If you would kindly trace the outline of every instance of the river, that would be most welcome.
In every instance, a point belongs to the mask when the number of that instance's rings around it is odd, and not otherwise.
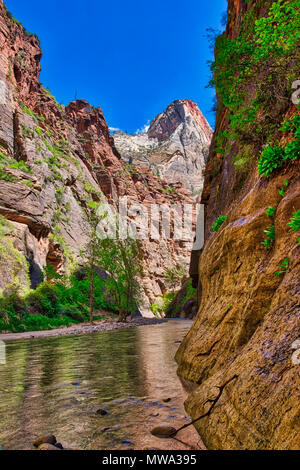
[[[32,449],[32,442],[40,435],[53,433],[66,449],[177,449],[202,448],[200,438],[193,427],[189,427],[173,439],[160,439],[151,435],[150,431],[155,425],[166,424],[178,428],[189,421],[183,406],[186,393],[176,373],[175,352],[193,322],[184,320],[171,320],[166,323],[121,330],[74,336],[65,336],[13,341],[6,343],[6,365],[0,365],[0,442],[3,449]],[[104,410],[104,417],[98,410]]]

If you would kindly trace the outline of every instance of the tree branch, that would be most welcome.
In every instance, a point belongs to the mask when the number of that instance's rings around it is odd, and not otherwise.
[[[238,375],[234,375],[234,376],[227,380],[223,385],[219,386],[218,385],[219,391],[219,392],[216,398],[214,399],[208,399],[204,404],[204,405],[209,402],[213,403],[212,404],[207,412],[202,415],[191,422],[182,426],[169,436],[171,437],[175,436],[178,432],[194,424],[198,421],[210,415],[212,412],[217,403],[221,396],[225,387],[232,381],[238,378]]]

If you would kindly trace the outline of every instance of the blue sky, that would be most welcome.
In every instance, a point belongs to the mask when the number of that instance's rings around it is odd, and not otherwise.
[[[206,61],[213,57],[205,34],[207,28],[221,29],[221,18],[227,7],[227,0],[154,0],[147,2],[140,0],[116,0],[112,2],[100,0],[54,0],[50,1],[32,0],[5,0],[7,7],[16,18],[21,21],[28,31],[35,33],[39,36],[43,51],[41,81],[52,93],[60,103],[67,104],[76,97],[85,99],[93,105],[101,107],[110,126],[132,133],[141,128],[175,99],[187,98],[195,101],[211,124],[214,125],[214,115],[209,112],[212,106],[213,91],[205,88],[209,78],[209,69]]]

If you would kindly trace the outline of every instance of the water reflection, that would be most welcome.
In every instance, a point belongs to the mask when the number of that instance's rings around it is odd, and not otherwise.
[[[176,444],[156,439],[150,435],[149,431],[154,425],[163,422],[176,426],[184,424],[187,419],[183,406],[185,395],[177,375],[174,355],[178,346],[175,341],[181,340],[191,326],[191,321],[171,321],[163,324],[80,336],[34,339],[7,343],[7,364],[0,367],[0,441],[4,449],[32,449],[32,443],[37,436],[51,432],[68,448],[85,449],[142,448],[149,446],[159,448],[183,448],[181,443]],[[200,440],[192,428],[184,438],[195,441]],[[103,417],[95,412],[99,407],[104,408],[109,413]],[[169,397],[171,401],[164,402]]]

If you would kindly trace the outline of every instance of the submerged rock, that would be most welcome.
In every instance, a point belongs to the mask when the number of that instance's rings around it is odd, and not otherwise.
[[[55,445],[55,447],[61,450],[64,450],[63,446],[62,445],[62,444],[57,442]]]
[[[154,427],[151,431],[151,434],[157,437],[162,438],[169,438],[175,435],[176,434],[176,430],[174,427],[166,426],[156,426],[158,427]]]

